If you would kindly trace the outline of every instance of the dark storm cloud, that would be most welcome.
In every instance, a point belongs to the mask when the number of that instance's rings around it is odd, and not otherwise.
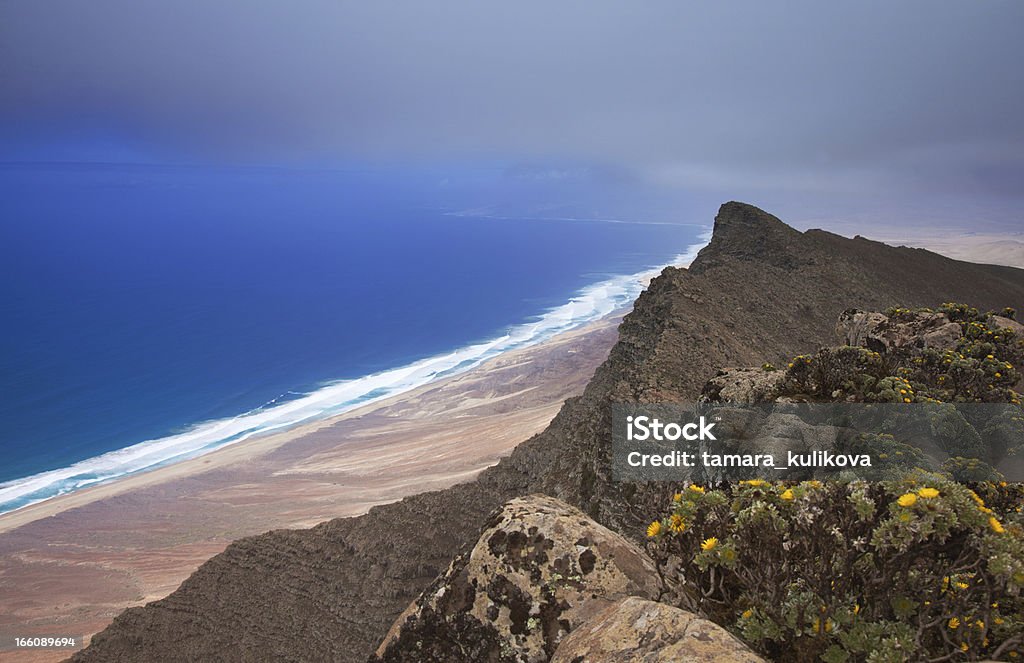
[[[1024,39],[1024,3],[991,1],[808,2],[534,2],[218,1],[7,0],[0,7],[0,136],[7,147],[102,138],[183,156],[265,160],[368,157],[441,159],[473,157],[579,160],[615,164],[657,181],[686,186],[725,187],[738,180],[767,188],[875,187],[898,179],[901,185],[1015,188],[1024,169]]]

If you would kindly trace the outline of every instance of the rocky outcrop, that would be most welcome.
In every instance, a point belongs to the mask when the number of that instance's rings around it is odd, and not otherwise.
[[[963,301],[985,309],[1024,308],[1024,270],[959,262],[919,249],[895,248],[861,238],[849,239],[821,231],[798,232],[758,208],[731,201],[719,209],[712,240],[688,269],[667,268],[640,297],[619,328],[619,340],[580,398],[569,399],[549,427],[471,483],[374,508],[366,516],[332,521],[308,530],[273,532],[237,543],[209,561],[168,598],[126,612],[76,656],[75,661],[278,661],[303,660],[366,661],[395,619],[455,556],[474,544],[485,515],[513,497],[540,491],[574,505],[608,528],[631,537],[641,537],[645,518],[666,502],[663,489],[612,482],[610,463],[612,402],[695,401],[708,379],[722,366],[758,366],[767,361],[778,364],[833,342],[835,321],[846,306],[878,311],[893,306],[933,306],[945,301]]]
[[[590,519],[575,508],[547,496],[533,495],[512,500],[491,517],[472,551],[456,559],[437,581],[398,618],[376,653],[378,661],[499,661],[536,663],[548,660],[563,637],[594,615],[625,596],[657,597],[659,584],[654,564],[640,548]]]
[[[783,391],[786,373],[772,368],[728,368],[720,371],[708,381],[701,394],[701,400],[716,402],[727,402],[749,404],[775,402]]]
[[[904,319],[892,318],[879,312],[868,312],[852,309],[843,312],[838,321],[836,331],[842,341],[846,345],[864,347],[883,354],[895,351],[928,348],[939,350],[949,350],[955,348],[963,333],[960,325],[951,321],[945,313],[919,312]]]
[[[994,315],[989,318],[989,324],[994,327],[1001,329],[1009,329],[1013,331],[1018,338],[1024,338],[1024,325],[1023,325],[1015,320],[1004,316]]]
[[[719,663],[764,663],[761,659],[727,631],[713,623],[688,612],[663,604],[635,597],[625,599],[607,608],[581,625],[565,638],[551,659],[551,663],[701,663],[712,661]]]

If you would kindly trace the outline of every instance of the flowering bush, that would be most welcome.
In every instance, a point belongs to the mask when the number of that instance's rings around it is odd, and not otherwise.
[[[860,347],[825,348],[813,355],[796,356],[785,369],[780,396],[789,402],[936,403],[924,409],[877,408],[877,431],[859,436],[852,445],[881,461],[873,481],[774,483],[756,479],[710,489],[691,485],[675,495],[664,516],[647,527],[648,547],[658,566],[668,598],[735,631],[748,644],[769,657],[787,661],[959,661],[989,659],[1024,660],[1024,484],[1003,483],[990,462],[1024,453],[1024,415],[1019,408],[956,408],[951,403],[1021,403],[1013,388],[1022,378],[1017,368],[1024,360],[1024,341],[1004,322],[963,304],[947,303],[937,310],[893,308],[886,313],[895,324],[915,323],[938,312],[960,326],[961,334],[948,351],[929,348],[925,342],[908,342],[881,353]],[[926,465],[920,450],[900,439],[908,421],[948,456],[940,468],[905,470]],[[1008,308],[999,314],[1012,319],[1016,313]]]
[[[895,435],[897,439],[863,439],[861,446],[872,449],[875,457],[890,460],[894,466],[905,465],[917,451],[900,439],[901,429],[914,428],[930,430],[931,439],[949,458],[939,470],[960,481],[1000,480],[1002,476],[992,467],[1008,457],[1024,456],[1024,414],[1015,409],[964,411],[942,404],[957,403],[1007,403],[1020,406],[1020,396],[1014,389],[1023,376],[1017,367],[1024,361],[1024,341],[1012,329],[995,323],[993,315],[962,304],[946,303],[937,311],[962,328],[954,348],[943,350],[927,347],[922,343],[910,343],[881,353],[860,347],[823,348],[814,355],[798,355],[788,365],[780,395],[788,400],[818,402],[886,403],[930,403],[935,407],[878,423],[878,433]],[[930,309],[891,308],[886,312],[891,322],[910,323],[936,314]],[[1003,310],[1003,318],[1015,315],[1011,308]],[[892,451],[880,447],[903,445]],[[923,423],[913,417],[928,417]]]
[[[877,483],[859,481],[778,485],[755,479],[712,490],[690,485],[674,496],[665,516],[648,526],[648,546],[661,571],[666,591],[679,605],[733,629],[750,645],[767,656],[789,661],[869,661],[1013,659],[1024,654],[1024,519],[1021,514],[1024,487],[990,482],[969,487],[937,475],[919,473],[904,479]]]
[[[814,356],[800,355],[789,363],[786,378],[788,395],[798,395],[810,400],[840,400],[854,402],[1006,402],[1020,404],[1019,396],[1012,388],[1023,376],[1017,368],[1024,359],[1024,338],[1019,338],[1012,329],[999,327],[992,322],[993,313],[982,314],[966,305],[948,303],[938,310],[961,327],[962,335],[953,349],[943,350],[910,346],[883,355],[860,347],[824,348]],[[895,308],[888,311],[891,321],[906,322],[921,314],[932,313],[929,308],[916,310]]]

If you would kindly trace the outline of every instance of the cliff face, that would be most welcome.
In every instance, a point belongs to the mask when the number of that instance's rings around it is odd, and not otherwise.
[[[362,661],[372,654],[394,620],[450,563],[476,541],[487,515],[511,498],[533,492],[543,492],[580,508],[606,527],[633,538],[640,535],[641,516],[662,499],[658,488],[612,484],[608,462],[611,403],[625,401],[694,400],[719,367],[774,362],[833,343],[835,319],[847,308],[879,310],[892,306],[930,306],[955,299],[981,308],[1024,307],[1024,270],[958,262],[918,249],[894,248],[860,238],[850,240],[822,231],[798,232],[756,207],[728,202],[719,211],[712,240],[688,269],[667,268],[640,298],[619,329],[620,339],[581,397],[569,400],[547,430],[520,445],[512,455],[470,483],[375,508],[362,517],[329,521],[309,530],[277,531],[239,541],[205,564],[168,598],[124,612],[73,661],[264,661],[319,660]]]

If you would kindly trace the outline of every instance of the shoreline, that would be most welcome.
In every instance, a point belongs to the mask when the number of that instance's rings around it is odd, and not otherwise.
[[[527,357],[537,351],[585,336],[620,320],[629,309],[619,309],[596,320],[557,334],[533,345],[504,352],[462,373],[455,374],[353,409],[318,420],[299,424],[281,432],[257,434],[241,443],[227,445],[198,456],[126,475],[95,486],[89,486],[0,514],[0,533],[6,532],[39,519],[53,516],[62,512],[135,490],[213,470],[225,468],[253,457],[268,454],[289,443],[344,422],[367,416],[410,399],[414,399],[429,391],[441,388],[460,377],[480,371],[486,372],[494,361],[503,358],[512,362]]]
[[[620,317],[631,308],[631,303],[565,331],[558,332],[538,342],[501,352],[466,370],[354,407],[349,410],[289,426],[278,432],[256,432],[250,437],[183,460],[173,461],[151,468],[130,472],[118,477],[41,500],[0,514],[0,534],[42,518],[130,491],[203,471],[225,467],[254,455],[264,454],[292,441],[343,421],[363,416],[407,398],[411,398],[460,375],[479,370],[495,359],[527,352],[567,335],[581,333],[609,318]],[[889,245],[922,248],[959,260],[983,263],[997,243],[1004,248],[994,263],[1024,268],[1024,232],[1015,235],[963,233],[958,235],[943,234],[928,238],[916,235],[896,236],[879,236],[879,240]],[[695,244],[670,264],[685,267],[705,244]],[[645,285],[662,267],[619,278],[640,278]],[[13,480],[9,483],[27,480],[38,474]],[[479,345],[495,343],[494,338]],[[388,370],[404,370],[406,366]]]
[[[88,637],[106,627],[122,610],[165,597],[203,563],[235,540],[274,529],[310,527],[333,518],[360,515],[371,507],[470,480],[547,426],[567,399],[581,392],[616,341],[618,324],[629,309],[623,309],[528,347],[506,351],[469,370],[362,407],[279,433],[257,437],[197,457],[63,495],[0,516],[0,592],[6,599],[0,607],[0,634],[43,637],[58,632]],[[37,661],[63,661],[73,652],[66,650],[38,651]]]
[[[475,369],[492,359],[514,351],[536,347],[564,333],[574,331],[629,307],[665,265],[630,274],[615,275],[581,288],[563,304],[547,310],[528,321],[511,326],[502,334],[368,375],[326,383],[311,392],[281,403],[261,406],[234,416],[199,422],[179,432],[125,446],[60,467],[0,483],[0,532],[6,517],[44,503],[206,457],[228,447],[252,446],[254,439],[288,440],[298,431],[311,432],[338,416],[364,411],[369,407]],[[707,232],[667,265],[687,265],[711,237]]]

